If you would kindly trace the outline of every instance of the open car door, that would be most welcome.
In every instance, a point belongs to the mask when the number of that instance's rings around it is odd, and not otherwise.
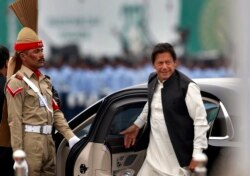
[[[119,92],[108,97],[85,111],[76,117],[70,124],[71,127],[76,135],[81,139],[70,151],[66,140],[64,139],[58,144],[57,157],[57,176],[82,176],[80,175],[88,176],[109,176],[113,175],[116,176],[126,174],[136,174],[139,170],[144,160],[146,150],[145,148],[135,152],[133,148],[126,149],[123,144],[124,139],[120,132],[130,126],[138,116],[142,110],[147,100],[147,93],[146,89],[132,89]],[[94,108],[97,112],[93,111]],[[79,121],[76,124],[75,121]]]

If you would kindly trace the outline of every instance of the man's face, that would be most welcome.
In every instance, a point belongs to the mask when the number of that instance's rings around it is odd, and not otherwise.
[[[23,64],[24,65],[32,70],[35,70],[40,68],[44,66],[45,65],[45,61],[43,52],[43,48],[38,48],[36,49],[31,49],[26,51],[22,53],[20,53],[24,55],[20,58],[22,58]]]
[[[155,60],[153,65],[157,73],[158,77],[159,80],[161,81],[166,80],[172,75],[175,70],[176,66],[176,62],[173,59],[170,53],[166,52],[162,53],[160,53],[155,56]]]

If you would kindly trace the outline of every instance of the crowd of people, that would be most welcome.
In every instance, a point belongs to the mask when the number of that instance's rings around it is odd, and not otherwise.
[[[112,58],[104,57],[97,59],[98,58],[88,57],[84,58],[76,57],[70,59],[66,59],[62,56],[54,56],[47,62],[47,66],[43,68],[43,72],[51,77],[54,86],[59,93],[62,101],[62,108],[68,120],[81,111],[99,99],[111,93],[126,87],[132,86],[138,84],[145,83],[149,74],[154,71],[150,60],[147,56],[137,59],[131,61],[131,59],[125,59],[125,57],[116,57]],[[234,76],[234,72],[228,65],[228,61],[220,57],[215,59],[208,59],[198,60],[194,58],[184,59],[179,59],[177,69],[191,78],[205,78],[226,77],[230,77]]]

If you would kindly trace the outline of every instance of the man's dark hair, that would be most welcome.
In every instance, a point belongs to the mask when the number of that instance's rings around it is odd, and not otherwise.
[[[176,54],[172,45],[168,43],[160,43],[156,45],[155,46],[153,49],[153,51],[151,55],[151,60],[153,64],[155,61],[156,55],[162,53],[166,53],[164,52],[170,53],[174,61],[176,61]]]
[[[9,60],[9,51],[5,46],[1,45],[0,46],[0,69],[4,68],[6,65],[6,61]]]

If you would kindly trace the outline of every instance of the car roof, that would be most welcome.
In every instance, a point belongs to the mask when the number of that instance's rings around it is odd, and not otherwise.
[[[205,92],[217,97],[218,99],[222,101],[225,106],[228,110],[230,114],[234,114],[237,113],[236,110],[237,106],[235,104],[238,100],[239,96],[240,80],[239,78],[200,78],[198,79],[193,79],[194,82],[198,84],[202,92]],[[147,89],[147,85],[145,82],[144,84],[140,84],[123,89],[122,91],[137,89]]]
[[[194,79],[194,83],[195,81],[198,85],[203,86],[208,85],[213,86],[226,88],[234,90],[237,90],[238,89],[240,85],[239,82],[240,84],[240,79],[238,78],[200,78],[198,79]]]
[[[236,100],[237,95],[239,91],[240,83],[240,79],[238,78],[200,78],[198,79],[193,79],[194,82],[198,84],[201,90],[201,91],[206,92],[212,94],[227,104],[231,104],[232,100]],[[141,84],[133,86],[123,89],[123,90],[134,89],[145,89],[147,88],[147,84],[145,83],[143,84]]]
[[[212,86],[226,88],[234,90],[237,90],[239,87],[240,79],[238,78],[200,78],[196,79],[193,79],[194,82],[198,84],[198,85],[203,87],[206,86]],[[143,84],[140,84],[125,88],[126,89],[144,88],[147,88],[147,84],[145,83],[141,83]]]

